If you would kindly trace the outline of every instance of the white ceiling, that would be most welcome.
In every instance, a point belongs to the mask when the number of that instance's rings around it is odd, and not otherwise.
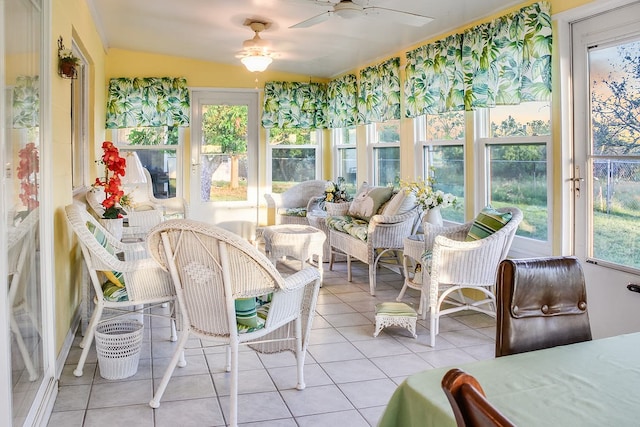
[[[328,1],[300,0],[87,0],[91,9],[106,48],[116,48],[179,56],[222,63],[241,64],[236,56],[242,49],[242,42],[253,37],[253,32],[243,24],[247,18],[270,22],[270,27],[261,33],[261,37],[270,42],[275,58],[269,69],[318,77],[331,77],[396,53],[437,35],[444,33],[521,2],[517,0],[361,0],[356,2],[364,5],[400,10],[431,17],[432,21],[421,27],[399,24],[386,17],[363,16],[353,19],[344,19],[334,15],[328,20],[312,27],[292,29],[288,27],[329,10]]]

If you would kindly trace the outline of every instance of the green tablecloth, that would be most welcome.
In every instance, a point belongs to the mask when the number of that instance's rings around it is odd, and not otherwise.
[[[608,338],[456,366],[476,377],[482,386],[489,401],[518,426],[640,426],[640,332]],[[450,368],[425,371],[408,377],[395,391],[379,423],[379,427],[457,426],[449,403],[441,388],[442,377]]]

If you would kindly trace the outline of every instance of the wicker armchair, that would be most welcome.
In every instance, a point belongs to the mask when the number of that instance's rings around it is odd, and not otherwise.
[[[226,369],[231,371],[230,388],[230,425],[237,426],[238,386],[238,348],[240,344],[248,344],[257,351],[271,353],[287,350],[293,351],[296,356],[298,380],[297,389],[304,389],[303,368],[320,281],[320,274],[316,268],[306,268],[286,278],[282,277],[271,262],[256,248],[235,234],[219,227],[192,220],[170,220],[159,225],[149,234],[148,243],[151,254],[162,266],[170,271],[176,289],[181,327],[178,345],[150,404],[152,408],[157,408],[176,366],[185,366],[184,347],[191,335],[202,340],[228,345],[228,361]],[[255,303],[258,298],[262,301],[270,301],[268,310],[253,308],[242,313],[253,313],[249,318],[243,317],[242,322],[246,327],[240,327],[236,304],[243,304],[249,301]]]
[[[36,235],[40,209],[36,208],[28,214],[18,226],[9,228],[8,237],[8,269],[9,283],[8,300],[10,324],[10,330],[14,335],[18,349],[28,373],[30,381],[35,381],[38,377],[38,373],[31,358],[30,351],[24,339],[16,317],[16,312],[21,312],[27,315],[35,328],[36,323],[35,318],[36,314],[30,306],[27,293],[30,281],[35,279],[30,275],[33,267],[35,252],[34,243],[37,237]]]
[[[267,193],[264,196],[267,203],[267,209],[275,209],[275,218],[276,224],[296,224],[309,225],[305,214],[315,209],[323,198],[325,189],[327,185],[327,181],[323,180],[309,180],[295,185],[282,193],[276,194]]]
[[[397,254],[402,251],[405,237],[412,235],[416,231],[419,215],[418,207],[414,206],[410,211],[396,215],[373,215],[368,224],[366,242],[344,232],[330,229],[330,243],[331,247],[330,270],[332,270],[335,254],[345,254],[347,259],[347,280],[352,281],[351,266],[351,256],[368,265],[370,290],[371,295],[375,295],[376,281],[376,271],[379,264],[384,264],[393,269],[397,269],[402,275],[402,264]]]
[[[436,226],[428,223],[423,224],[426,250],[432,253],[429,286],[429,301],[431,346],[435,348],[435,339],[439,332],[439,318],[444,315],[464,310],[475,310],[495,317],[496,300],[495,295],[496,272],[500,261],[506,258],[518,227],[523,218],[522,212],[516,207],[496,209],[501,213],[510,212],[512,217],[502,228],[485,238],[473,241],[465,241],[474,221],[451,227]],[[453,291],[463,298],[461,291],[466,288],[473,289],[482,292],[486,298],[470,301],[450,298]],[[441,307],[446,303],[452,307],[444,309]],[[427,311],[423,311],[424,319]]]
[[[95,306],[86,333],[80,345],[83,349],[77,366],[74,372],[74,376],[82,376],[84,364],[95,333],[96,326],[103,316],[105,309],[117,313],[109,318],[131,315],[131,307],[147,305],[140,310],[147,310],[157,305],[175,301],[175,291],[169,274],[157,265],[153,259],[149,258],[144,243],[122,243],[107,232],[93,216],[80,204],[72,204],[65,207],[67,219],[78,240],[96,297],[94,299]],[[127,300],[115,301],[106,298],[103,292],[103,284],[111,280],[112,275],[125,284]],[[175,324],[172,320],[172,338],[175,342]]]

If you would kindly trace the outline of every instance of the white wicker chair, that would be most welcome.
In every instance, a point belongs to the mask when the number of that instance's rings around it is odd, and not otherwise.
[[[188,204],[184,198],[180,197],[173,197],[164,199],[155,197],[153,190],[153,184],[151,176],[148,170],[144,167],[144,173],[147,180],[146,191],[146,197],[139,199],[149,202],[162,212],[164,219],[189,218],[189,209]]]
[[[297,388],[304,389],[303,368],[320,282],[319,270],[308,267],[284,279],[264,254],[237,235],[219,227],[191,220],[171,220],[158,225],[149,235],[148,242],[151,255],[164,267],[170,271],[176,288],[181,325],[177,348],[150,403],[151,407],[157,408],[176,365],[185,367],[184,346],[191,335],[200,339],[228,345],[228,361],[226,369],[231,371],[230,388],[230,425],[237,426],[238,364],[238,348],[240,344],[248,344],[257,351],[271,353],[288,350],[296,354],[298,379]],[[264,327],[251,332],[239,333],[236,320],[235,299],[262,296],[273,293]]]
[[[36,208],[29,213],[18,226],[9,229],[8,236],[8,269],[9,283],[8,300],[10,323],[10,330],[14,335],[17,346],[29,376],[29,381],[35,381],[39,376],[33,362],[16,317],[16,312],[21,312],[27,315],[35,329],[37,323],[36,314],[30,307],[27,293],[30,281],[35,279],[29,275],[34,267],[35,244],[37,237],[36,235],[40,209]]]
[[[282,193],[276,194],[267,193],[264,196],[267,203],[267,209],[275,209],[275,216],[276,224],[296,224],[309,225],[307,218],[305,216],[285,215],[278,212],[281,209],[287,209],[304,208],[307,212],[311,212],[323,198],[325,189],[327,185],[327,181],[323,180],[312,180],[305,181],[295,185]]]
[[[370,294],[375,296],[376,280],[376,271],[379,264],[384,264],[388,267],[395,269],[402,274],[402,263],[397,254],[403,250],[404,238],[413,234],[417,227],[420,212],[416,205],[411,211],[402,214],[389,216],[381,215],[373,215],[368,223],[367,238],[366,242],[346,233],[331,229],[330,234],[331,255],[330,260],[330,270],[332,270],[334,259],[337,254],[345,254],[347,258],[347,281],[352,281],[351,266],[351,256],[368,265],[369,274]]]
[[[155,261],[149,257],[144,243],[122,243],[111,235],[100,224],[81,204],[72,204],[65,207],[67,219],[78,239],[96,297],[94,298],[95,306],[85,336],[80,345],[83,350],[73,375],[79,376],[83,375],[83,367],[94,336],[96,326],[103,316],[105,309],[110,309],[109,313],[120,313],[108,318],[132,315],[130,309],[134,307],[140,310],[149,310],[154,306],[175,301],[175,291],[169,274],[157,265]],[[107,300],[103,294],[102,285],[107,279],[104,272],[118,272],[122,274],[128,297],[127,301],[115,302]],[[113,250],[113,253],[106,248],[89,228],[88,224],[100,231]],[[175,324],[172,319],[171,340],[175,341]]]
[[[425,222],[423,226],[425,235],[425,248],[432,251],[430,279],[428,286],[430,319],[430,332],[431,346],[435,348],[435,339],[439,332],[439,320],[441,316],[464,310],[474,310],[495,317],[496,300],[495,293],[496,274],[499,263],[506,258],[518,227],[524,217],[521,210],[514,207],[496,209],[500,212],[511,212],[512,218],[505,226],[486,238],[474,241],[464,241],[474,221],[457,226],[447,227],[436,226]],[[462,301],[449,297],[454,292],[464,299],[461,290],[466,288],[477,290],[486,296],[482,300]],[[451,305],[451,308],[442,309],[444,303]],[[422,318],[426,317],[425,309]]]

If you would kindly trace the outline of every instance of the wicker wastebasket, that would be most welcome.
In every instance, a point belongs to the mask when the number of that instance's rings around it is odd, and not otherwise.
[[[143,324],[136,320],[132,319],[119,319],[100,322],[96,328],[95,335],[96,348],[100,373],[103,378],[111,380],[127,378],[133,375],[137,372],[140,355],[140,351],[143,335]]]

